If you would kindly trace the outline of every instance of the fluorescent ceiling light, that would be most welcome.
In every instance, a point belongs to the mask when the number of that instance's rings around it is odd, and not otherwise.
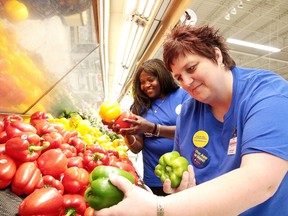
[[[237,13],[237,11],[235,7],[233,7],[230,12],[231,14],[236,15]]]
[[[272,52],[277,52],[281,51],[281,49],[269,46],[253,43],[245,41],[229,38],[227,40],[228,43],[244,46],[253,48]]]
[[[143,14],[143,17],[148,18],[150,15],[152,11],[153,7],[155,3],[155,1],[153,0],[149,0],[149,1],[146,6],[145,10]]]

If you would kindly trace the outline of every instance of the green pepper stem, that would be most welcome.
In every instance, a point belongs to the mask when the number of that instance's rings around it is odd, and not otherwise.
[[[170,166],[166,166],[165,168],[168,173],[171,173],[173,170]]]
[[[28,150],[31,154],[33,151],[41,151],[45,149],[50,146],[50,142],[43,142],[42,146],[38,146],[32,145],[34,144],[29,145]]]
[[[75,209],[73,208],[69,208],[65,210],[67,211],[66,212],[65,216],[75,215],[77,213]]]
[[[93,155],[93,160],[100,160],[104,158],[104,154],[99,152],[95,152]]]

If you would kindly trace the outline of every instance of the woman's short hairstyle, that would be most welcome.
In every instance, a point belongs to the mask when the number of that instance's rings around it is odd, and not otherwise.
[[[164,62],[166,67],[171,71],[171,65],[173,65],[173,61],[180,56],[184,56],[188,54],[195,54],[210,59],[214,62],[217,63],[215,51],[215,47],[219,48],[222,54],[223,58],[223,63],[226,68],[230,69],[236,65],[235,61],[231,57],[228,52],[228,48],[224,38],[218,34],[219,30],[216,30],[211,27],[207,26],[195,26],[189,25],[179,24],[168,34],[164,42],[163,47],[163,56]]]

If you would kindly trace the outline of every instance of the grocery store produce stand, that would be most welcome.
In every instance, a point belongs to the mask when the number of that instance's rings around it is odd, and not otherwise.
[[[10,187],[5,188],[7,189],[2,189],[0,192],[0,215],[3,216],[17,216],[18,214],[18,208],[21,202],[25,197],[26,196],[20,197],[13,193],[10,189]],[[152,192],[148,186],[144,184],[143,180],[139,178],[138,186],[152,193]]]

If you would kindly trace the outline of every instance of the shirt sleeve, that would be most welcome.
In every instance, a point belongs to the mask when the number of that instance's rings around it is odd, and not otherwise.
[[[254,105],[248,108],[247,115],[245,119],[243,130],[242,150],[242,154],[257,152],[266,152],[282,158],[288,161],[288,130],[287,132],[288,124],[288,99],[280,95],[278,96],[270,97],[266,97],[256,103],[249,103]]]

